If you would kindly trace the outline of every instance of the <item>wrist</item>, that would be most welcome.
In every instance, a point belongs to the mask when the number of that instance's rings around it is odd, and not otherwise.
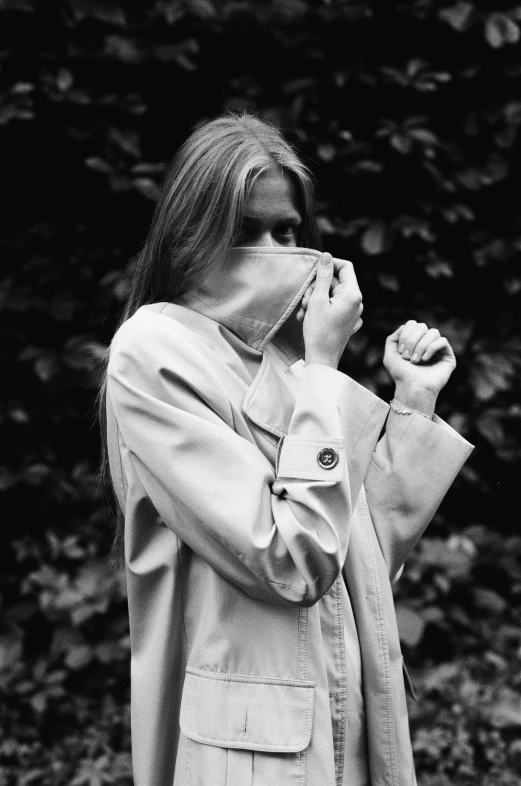
[[[314,364],[323,365],[332,368],[336,370],[338,367],[338,360],[335,361],[335,359],[322,356],[315,356],[306,354],[304,361],[304,365],[307,366]]]
[[[438,394],[429,389],[421,387],[415,387],[398,383],[395,389],[394,398],[404,405],[425,415],[431,419],[434,412]]]

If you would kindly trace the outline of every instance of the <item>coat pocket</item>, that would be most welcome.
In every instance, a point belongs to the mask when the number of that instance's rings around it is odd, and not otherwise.
[[[314,683],[310,681],[285,680],[209,672],[188,667],[186,673],[181,705],[180,726],[184,739],[176,767],[176,784],[231,786],[253,786],[274,783],[280,785],[305,783],[303,769],[305,762],[303,754],[311,739],[314,698]],[[183,779],[180,770],[186,771]]]

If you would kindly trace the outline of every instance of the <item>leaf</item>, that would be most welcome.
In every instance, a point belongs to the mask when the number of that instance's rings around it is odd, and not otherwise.
[[[470,550],[465,542],[460,539],[447,541],[441,538],[425,538],[421,541],[420,548],[421,562],[425,565],[430,565],[441,570],[445,576],[450,578],[451,584],[453,580],[468,580],[475,556]]]
[[[418,645],[422,638],[425,628],[425,621],[421,614],[420,614],[410,607],[402,603],[396,604],[396,614],[400,638],[407,646],[414,647]]]
[[[6,491],[15,485],[19,481],[16,475],[12,473],[10,469],[4,465],[0,465],[0,491]]]
[[[439,11],[439,18],[448,23],[455,31],[462,32],[467,27],[474,9],[472,3],[468,2],[457,2],[455,5]]]
[[[482,352],[476,358],[476,362],[471,374],[471,379],[477,400],[486,401],[492,398],[497,392],[509,390],[511,388],[513,379],[515,374],[515,369],[508,357],[497,354]]]
[[[475,604],[479,609],[495,615],[503,613],[507,607],[507,602],[495,591],[485,588],[475,587],[472,592]]]
[[[120,60],[125,63],[135,64],[139,63],[143,60],[143,56],[135,43],[131,40],[120,35],[114,34],[106,37],[105,42],[105,53]]]
[[[485,23],[485,37],[490,46],[494,48],[498,48],[510,43],[517,43],[520,36],[520,30],[516,23],[506,15],[501,13],[493,13],[488,16]]]
[[[0,671],[9,669],[22,657],[22,634],[21,630],[14,630],[11,632],[0,635]]]
[[[6,11],[11,10],[27,12],[33,11],[36,0],[0,0],[0,11]]]
[[[361,245],[366,254],[373,255],[377,255],[382,253],[385,247],[386,239],[386,228],[384,222],[379,220],[376,220],[369,223],[368,227],[364,232],[361,239]]]
[[[106,563],[100,560],[97,560],[83,565],[78,574],[75,580],[75,584],[82,596],[87,597],[94,597],[99,593],[105,591],[105,589],[111,582],[111,577]]]
[[[483,706],[481,711],[482,717],[493,726],[500,729],[521,727],[521,694],[507,687],[501,687],[493,697],[493,703],[489,706]]]
[[[133,182],[135,189],[145,197],[154,201],[158,200],[161,192],[159,186],[154,181],[149,178],[134,178],[132,182]]]
[[[320,233],[328,235],[336,234],[337,230],[335,226],[329,218],[325,215],[319,215],[316,219],[318,228]]]
[[[383,272],[378,274],[378,280],[383,288],[393,292],[399,292],[400,288],[399,281],[396,275],[392,273],[387,273]]]
[[[213,17],[216,12],[214,6],[210,0],[184,0],[184,4],[188,13],[190,13],[202,19],[207,19]]]
[[[36,374],[42,382],[48,382],[59,372],[59,367],[56,356],[52,353],[43,354],[35,360],[33,367]]]
[[[126,18],[123,8],[112,2],[107,2],[103,0],[70,0],[74,17],[79,22],[87,18],[94,18],[104,23],[121,26],[126,25]]]
[[[412,143],[410,138],[408,134],[398,133],[393,133],[390,137],[390,142],[391,146],[401,154],[406,155],[410,153],[412,149]]]
[[[193,38],[189,38],[177,44],[156,45],[153,49],[153,55],[161,62],[175,62],[187,71],[192,71],[196,69],[196,62],[190,57],[198,54],[200,49],[198,41]]]
[[[136,131],[128,129],[124,130],[113,127],[109,130],[109,139],[116,144],[119,148],[133,157],[138,158],[141,156],[140,143],[140,136]]]
[[[93,651],[91,646],[86,644],[79,644],[71,647],[67,652],[65,659],[65,663],[71,670],[78,670],[83,668],[91,662],[93,655]]]
[[[105,360],[107,350],[106,346],[92,339],[87,339],[80,337],[73,337],[67,343],[62,353],[61,357],[66,365],[76,370],[84,370],[91,371],[95,370],[99,363]]]
[[[426,145],[430,146],[434,146],[439,144],[439,140],[437,136],[431,131],[427,129],[423,128],[413,128],[408,130],[408,136],[421,142]]]
[[[521,123],[521,101],[512,101],[505,105],[504,110],[504,116],[506,120],[509,124],[520,125]]]
[[[56,84],[60,92],[67,92],[74,82],[74,78],[70,70],[64,68],[60,68],[58,72],[56,78]]]
[[[477,420],[477,426],[480,433],[496,448],[500,448],[504,446],[506,440],[504,431],[500,420],[498,416],[491,412],[485,412],[480,415]]]
[[[98,156],[93,156],[85,159],[86,166],[95,171],[105,174],[111,173],[113,170],[111,166],[108,163]]]
[[[317,153],[320,159],[324,161],[329,162],[333,161],[337,154],[337,149],[334,144],[328,143],[322,143],[317,146]]]
[[[434,279],[443,278],[453,278],[454,272],[451,264],[445,260],[439,259],[427,264],[425,268],[427,275]]]

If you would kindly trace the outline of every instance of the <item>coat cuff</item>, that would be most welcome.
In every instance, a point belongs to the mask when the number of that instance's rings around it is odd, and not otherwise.
[[[302,478],[310,480],[319,480],[337,482],[341,480],[346,461],[345,454],[345,444],[343,439],[336,438],[315,438],[303,439],[289,436],[281,440],[278,456],[277,476],[281,478]]]
[[[424,455],[431,453],[435,458],[436,467],[432,469],[437,473],[442,467],[444,476],[454,479],[475,447],[470,443],[435,413],[431,420],[413,411],[411,415],[404,415],[398,414],[391,410],[386,424],[386,432],[390,444],[398,445],[407,432],[407,445],[413,452],[415,446],[421,452],[417,455]]]
[[[312,364],[303,368],[295,408],[289,425],[288,434],[284,439],[279,455],[278,474],[286,473],[291,477],[328,480],[335,480],[347,464],[350,478],[357,485],[361,484],[390,407],[370,391],[339,371],[319,364]],[[329,448],[337,451],[339,460],[334,467],[324,468],[319,458],[320,452]]]

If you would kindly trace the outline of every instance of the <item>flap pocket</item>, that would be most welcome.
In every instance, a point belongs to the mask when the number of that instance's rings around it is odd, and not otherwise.
[[[252,677],[211,672],[188,667],[186,673],[181,705],[180,718],[181,731],[188,737],[198,742],[221,747],[246,749],[270,752],[297,752],[306,748],[310,743],[314,700],[314,682]]]

